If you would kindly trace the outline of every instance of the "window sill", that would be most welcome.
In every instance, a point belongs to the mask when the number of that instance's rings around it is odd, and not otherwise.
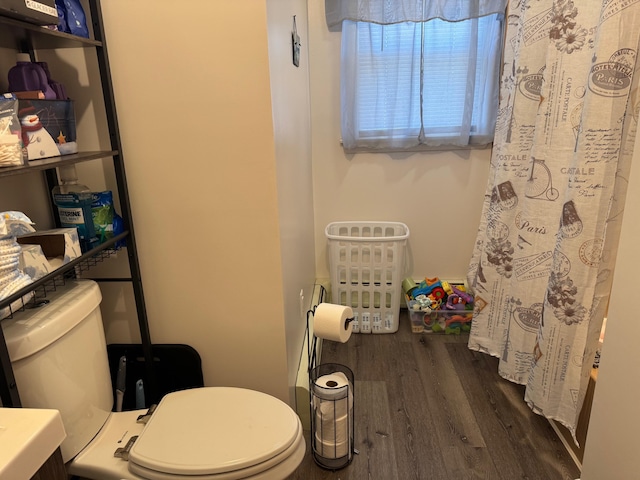
[[[463,150],[483,150],[490,149],[494,146],[492,142],[487,144],[459,146],[451,145],[429,146],[425,145],[403,148],[381,148],[367,147],[345,148],[341,139],[340,144],[343,148],[344,152],[348,154],[367,153],[397,153],[409,153],[432,152],[443,152]]]

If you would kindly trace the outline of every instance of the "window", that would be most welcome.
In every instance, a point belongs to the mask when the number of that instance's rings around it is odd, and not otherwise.
[[[455,22],[434,19],[424,22],[407,22],[384,25],[346,20],[342,23],[342,129],[343,143],[346,150],[409,150],[427,147],[480,145],[492,142],[497,112],[499,67],[503,32],[501,13]]]

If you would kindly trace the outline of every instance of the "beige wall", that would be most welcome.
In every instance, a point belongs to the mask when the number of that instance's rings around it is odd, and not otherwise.
[[[640,236],[640,168],[640,135],[636,140],[634,159],[635,164],[631,171],[619,247],[618,258],[615,270],[604,342],[591,414],[583,464],[582,480],[627,480],[640,477],[637,458],[638,452],[637,433],[640,429],[640,419],[637,408],[640,397],[640,383],[638,379],[638,368],[640,364],[640,349],[638,343],[640,336],[640,324],[634,311],[633,299],[637,297],[640,257],[638,253],[638,240]]]
[[[280,238],[286,345],[290,398],[294,398],[294,389],[301,354],[308,355],[301,350],[306,326],[306,312],[309,308],[315,278],[313,204],[311,160],[311,147],[307,5],[306,0],[267,0],[267,15],[271,95],[273,114],[277,183],[279,230]],[[296,18],[296,29],[302,45],[299,66],[294,66],[292,59],[292,31],[294,14]]]
[[[284,62],[283,45],[268,39],[267,35],[279,30],[289,40],[291,15],[283,8],[266,5],[263,0],[200,2],[190,2],[190,15],[178,16],[173,2],[103,2],[108,44],[152,339],[156,343],[188,343],[201,353],[206,384],[241,386],[261,390],[289,401],[302,341],[303,327],[300,312],[300,290],[308,289],[314,278],[313,264],[299,265],[291,260],[313,251],[312,237],[306,238],[303,222],[311,205],[310,197],[297,198],[295,185],[281,174],[293,170],[309,183],[309,142],[303,123],[308,116],[304,81],[292,99],[280,98],[275,110],[271,100],[286,76],[278,72],[271,86],[270,69]],[[110,341],[126,341],[127,330],[106,323]],[[302,131],[288,130],[279,117],[295,119]],[[300,210],[291,211],[281,206],[297,200]],[[300,145],[291,145],[292,134]],[[153,21],[145,21],[152,9]],[[305,75],[304,69],[289,74]]]
[[[489,168],[490,150],[465,150],[407,154],[366,154],[346,155],[340,145],[340,32],[328,32],[324,14],[324,1],[309,2],[311,75],[313,170],[316,248],[316,260],[319,277],[328,277],[324,229],[332,221],[369,220],[398,221],[406,223],[410,230],[411,269],[415,278],[436,277],[450,280],[464,279],[475,240]]]

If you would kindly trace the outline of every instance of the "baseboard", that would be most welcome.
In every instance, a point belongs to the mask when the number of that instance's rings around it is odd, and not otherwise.
[[[592,368],[582,407],[577,421],[576,430],[576,435],[579,445],[577,445],[568,429],[561,424],[553,420],[549,420],[552,427],[573,459],[577,466],[581,469],[586,442],[592,406],[596,385],[598,373],[598,368]]]
[[[582,463],[580,458],[578,452],[576,452],[576,448],[575,444],[572,439],[568,439],[566,433],[561,430],[561,425],[557,424],[554,420],[548,419],[551,426],[567,451],[580,471],[582,470]]]
[[[296,411],[301,420],[304,429],[309,431],[311,427],[310,416],[310,411],[309,372],[309,340],[313,341],[313,315],[309,312],[308,317],[308,326],[310,330],[305,337],[303,345],[300,363],[297,376],[295,392]],[[312,312],[319,303],[328,301],[329,289],[329,281],[317,280],[314,286],[313,292],[308,311]],[[322,339],[317,339],[315,349],[315,364],[318,365],[321,361]]]

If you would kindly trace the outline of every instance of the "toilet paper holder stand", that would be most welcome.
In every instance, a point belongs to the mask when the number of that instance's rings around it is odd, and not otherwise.
[[[306,320],[306,326],[308,358],[308,374],[317,366],[317,342],[318,338],[311,332],[310,321],[315,314],[317,308],[321,303],[325,303],[327,295],[326,289],[321,285],[319,285],[320,292],[319,292],[317,304],[307,311]],[[356,319],[353,317],[345,319],[344,324],[345,322],[344,328],[347,329],[350,323],[351,323]]]
[[[327,293],[325,288],[320,285],[319,299],[317,305],[307,312],[306,321],[309,384],[311,435],[311,449],[315,463],[325,469],[335,471],[343,468],[349,465],[353,459],[353,456],[359,454],[354,441],[354,409],[353,392],[354,380],[352,371],[344,365],[332,364],[317,365],[318,359],[317,353],[318,347],[318,339],[312,331],[310,323],[319,304],[324,303]],[[338,443],[337,438],[334,433],[334,441],[320,441],[326,439],[317,436],[317,425],[318,421],[315,416],[314,406],[318,401],[322,402],[327,400],[316,397],[318,387],[315,383],[314,375],[323,369],[328,372],[334,369],[345,375],[349,382],[346,400],[348,405],[347,434],[346,445],[340,445],[344,442]],[[354,319],[355,318],[346,318],[345,323],[345,330]],[[323,448],[317,449],[318,442]],[[334,431],[336,423],[334,417]]]

